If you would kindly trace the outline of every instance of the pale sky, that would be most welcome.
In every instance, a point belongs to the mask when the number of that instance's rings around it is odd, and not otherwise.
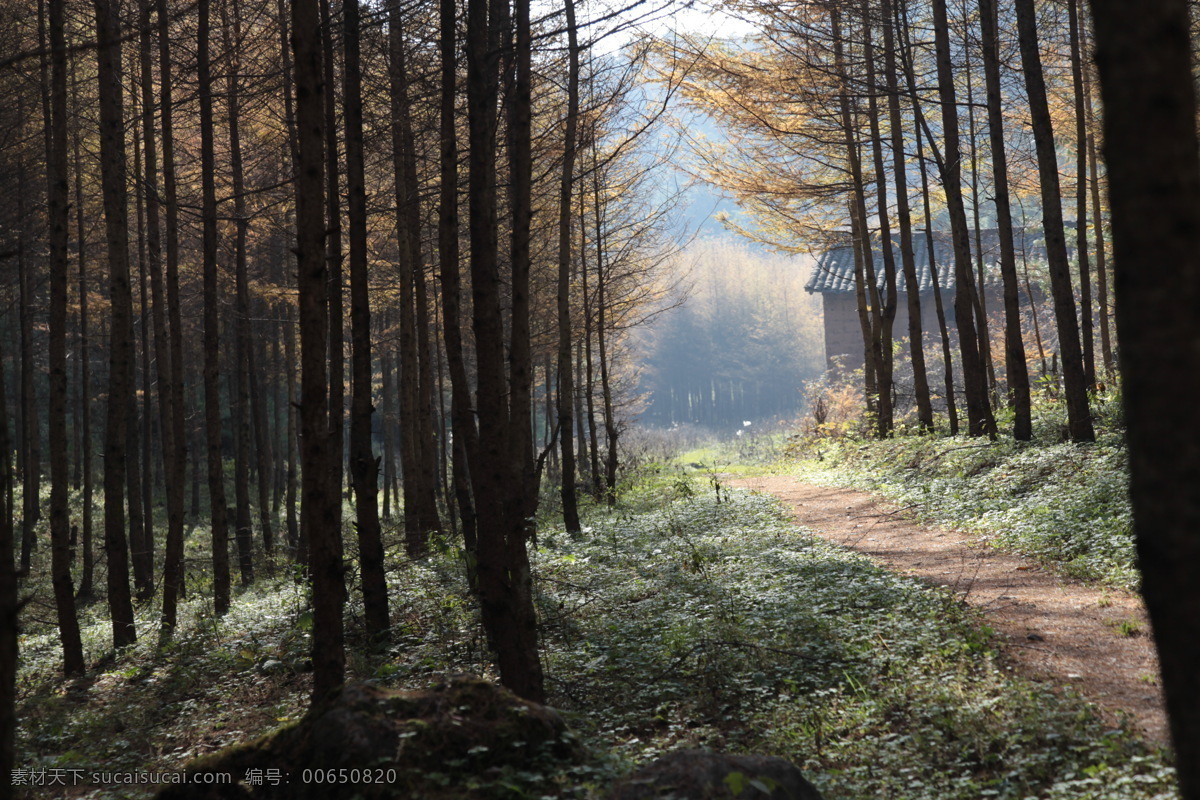
[[[599,52],[612,52],[641,35],[665,36],[675,31],[693,34],[705,34],[720,38],[738,38],[755,33],[755,26],[722,11],[720,2],[685,2],[681,0],[647,0],[640,5],[624,12],[619,18],[621,22],[611,20],[604,23],[604,28],[609,30],[624,25],[623,29],[607,36],[597,48]],[[580,5],[581,22],[610,13],[604,7],[628,6],[633,0],[606,0],[595,5]]]

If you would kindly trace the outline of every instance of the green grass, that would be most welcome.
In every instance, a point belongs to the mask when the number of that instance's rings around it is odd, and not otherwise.
[[[650,492],[642,509],[595,520],[586,542],[547,536],[537,562],[546,620],[546,662],[557,704],[578,714],[588,736],[636,763],[678,746],[701,746],[777,754],[794,760],[830,798],[1170,797],[1172,774],[1165,761],[1123,730],[1108,730],[1084,703],[1065,689],[1056,691],[1017,678],[996,663],[989,632],[949,595],[887,572],[865,559],[796,529],[769,498],[736,492],[718,494],[676,481]]]
[[[479,796],[595,796],[613,777],[670,749],[691,745],[780,755],[797,762],[829,798],[1173,798],[1168,762],[1124,730],[1110,730],[1069,690],[1019,680],[995,661],[989,632],[949,595],[887,572],[793,526],[770,498],[728,490],[670,469],[650,472],[614,511],[589,506],[584,537],[573,539],[546,522],[534,558],[549,696],[596,755],[588,773],[525,775],[515,795],[481,789]],[[213,618],[196,579],[174,644],[160,650],[152,633],[158,610],[151,604],[138,610],[143,641],[123,653],[109,654],[102,606],[84,618],[91,672],[80,685],[57,679],[57,643],[51,630],[33,628],[23,637],[20,766],[50,768],[176,770],[192,756],[259,735],[303,713],[308,693],[309,616],[306,594],[282,571],[235,596],[230,614]],[[390,685],[423,688],[442,672],[471,672],[494,678],[475,604],[462,577],[460,550],[447,540],[427,560],[408,562],[394,530],[388,556],[394,644],[380,653],[365,646],[357,600],[347,610],[350,674]],[[109,790],[98,796],[146,796]]]

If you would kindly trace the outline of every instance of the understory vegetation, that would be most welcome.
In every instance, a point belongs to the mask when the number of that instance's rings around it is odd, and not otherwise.
[[[1107,726],[1072,693],[1017,678],[997,657],[988,630],[950,595],[883,570],[792,525],[771,499],[725,488],[718,477],[690,476],[674,465],[651,470],[615,511],[591,508],[583,535],[571,538],[547,520],[542,526],[534,561],[549,696],[594,755],[588,764],[520,771],[475,780],[476,797],[598,796],[612,778],[677,746],[777,754],[795,761],[829,798],[1172,798],[1172,771],[1161,753],[1149,750],[1132,733]],[[107,654],[102,614],[86,629],[90,673],[79,682],[60,681],[54,633],[31,631],[23,639],[21,762],[37,769],[178,770],[189,758],[259,734],[298,718],[307,702],[311,617],[305,590],[283,571],[237,597],[229,614],[217,619],[201,600],[194,600],[174,644],[161,649],[148,639],[118,654]],[[390,650],[372,652],[365,640],[351,641],[351,674],[389,686],[426,687],[444,673],[467,672],[493,677],[475,603],[462,576],[462,551],[451,541],[423,561],[403,561],[399,542],[389,550],[394,625]],[[450,765],[429,786],[463,781],[462,769]],[[362,631],[359,608],[349,606],[349,631]],[[141,610],[148,627],[157,611],[149,605]]]
[[[813,482],[851,486],[888,497],[920,518],[972,532],[983,541],[1026,555],[1077,577],[1135,590],[1139,582],[1128,493],[1128,457],[1123,428],[1116,416],[1120,397],[1095,398],[1097,438],[1093,444],[1062,441],[1063,411],[1049,402],[1035,408],[1035,440],[1021,443],[1003,435],[994,442],[978,438],[904,435],[882,440],[849,435],[852,426],[843,426],[844,435],[796,437],[787,449],[790,470]]]

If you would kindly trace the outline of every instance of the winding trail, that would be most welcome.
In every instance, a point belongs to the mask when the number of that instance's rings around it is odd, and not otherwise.
[[[1017,671],[1033,680],[1072,689],[1098,706],[1111,721],[1128,714],[1129,724],[1151,742],[1166,745],[1168,737],[1157,663],[1148,620],[1140,598],[1128,592],[1091,585],[1050,571],[1032,560],[986,546],[963,532],[925,526],[907,517],[902,509],[860,491],[809,484],[786,475],[725,480],[727,485],[775,495],[791,509],[797,523],[832,542],[874,557],[892,570],[950,588],[968,604],[980,610],[1001,641],[1003,655]]]

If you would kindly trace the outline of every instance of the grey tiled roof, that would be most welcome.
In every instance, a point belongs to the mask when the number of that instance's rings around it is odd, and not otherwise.
[[[855,287],[853,250],[847,241],[845,245],[833,247],[820,255],[805,289],[810,293],[852,293]],[[939,285],[944,293],[953,291],[955,287],[952,242],[948,232],[935,232],[933,239]],[[1015,233],[1018,269],[1025,257],[1031,263],[1044,264],[1045,250],[1040,230],[1016,230]],[[983,229],[980,233],[985,269],[985,284],[999,286],[999,241],[996,229]],[[924,233],[914,234],[914,256],[918,286],[921,292],[931,291],[933,286],[928,253],[928,240]],[[884,285],[882,250],[882,240],[876,235],[873,239],[873,257],[878,285],[882,291]],[[898,292],[906,288],[898,236],[893,236],[893,250],[896,264]],[[973,231],[971,237],[973,270],[976,263],[974,251],[976,238]]]

